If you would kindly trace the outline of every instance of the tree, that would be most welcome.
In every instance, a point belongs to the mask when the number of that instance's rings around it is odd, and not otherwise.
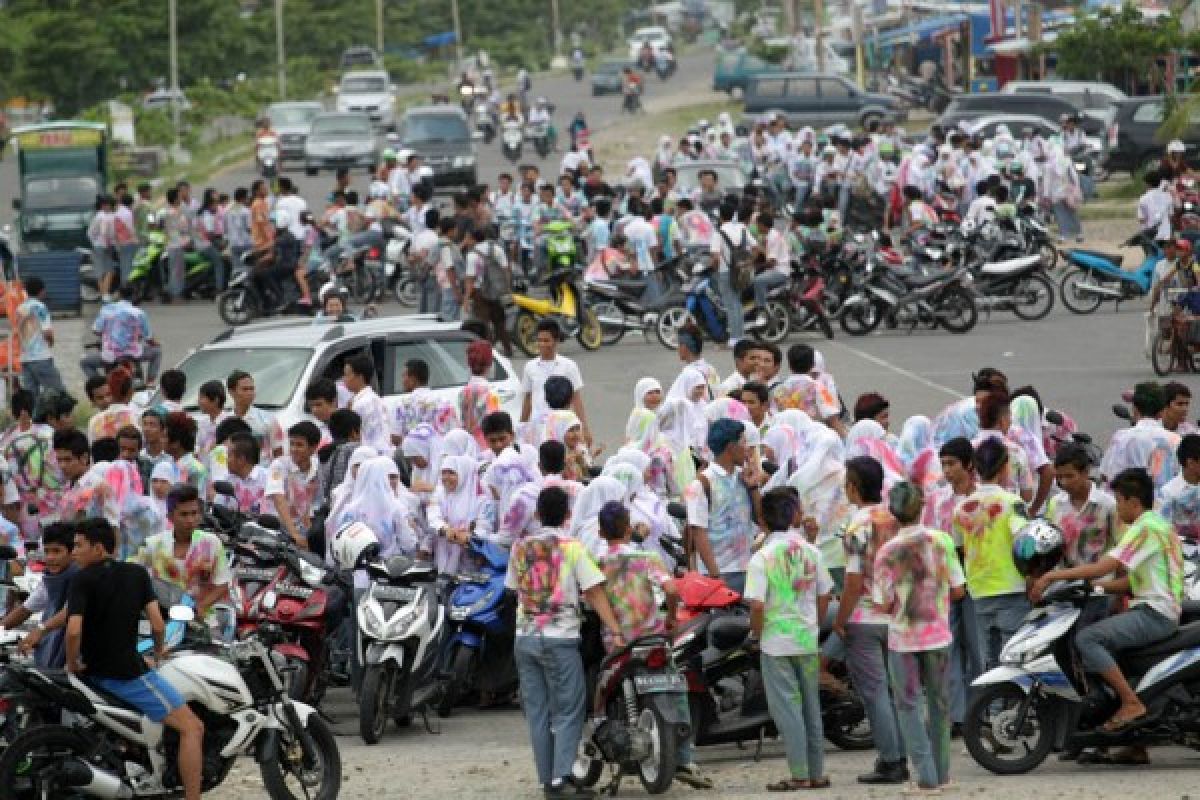
[[[1057,53],[1057,76],[1068,79],[1103,80],[1132,91],[1136,84],[1149,82],[1162,87],[1164,83],[1159,59],[1182,46],[1184,38],[1177,16],[1164,17],[1153,21],[1145,19],[1137,7],[1126,3],[1119,11],[1103,9],[1095,16],[1082,16],[1071,28],[1062,30],[1055,41],[1042,46],[1042,50]]]

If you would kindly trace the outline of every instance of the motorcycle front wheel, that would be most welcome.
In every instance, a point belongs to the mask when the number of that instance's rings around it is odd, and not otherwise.
[[[864,303],[843,309],[839,319],[839,324],[846,333],[853,336],[860,336],[870,334],[879,324],[882,317],[881,311],[873,303]]]
[[[1014,314],[1021,319],[1029,321],[1039,320],[1047,316],[1053,308],[1055,301],[1055,293],[1053,285],[1044,275],[1035,274],[1030,276],[1016,288],[1017,299],[1012,308]]]
[[[1089,282],[1089,275],[1080,269],[1073,269],[1064,276],[1060,284],[1060,294],[1064,305],[1072,312],[1078,314],[1089,314],[1095,312],[1103,302],[1103,298],[1086,287]]]
[[[438,706],[438,712],[441,717],[449,717],[464,694],[470,687],[472,666],[475,654],[474,649],[461,644],[453,652],[452,656],[448,663],[448,675],[442,686],[442,693]]]
[[[339,749],[334,735],[327,723],[315,712],[306,720],[305,727],[316,755],[315,763],[305,764],[302,748],[295,747],[286,733],[280,742],[276,758],[262,763],[260,769],[268,796],[273,800],[335,800],[341,791],[342,771]]]
[[[513,324],[513,340],[521,351],[528,357],[533,358],[537,353],[536,337],[538,320],[531,312],[521,309],[517,314]]]
[[[760,337],[765,343],[777,344],[787,338],[790,331],[791,321],[787,308],[781,303],[777,301],[768,301],[765,310],[767,322],[761,332]]]
[[[594,310],[583,306],[579,311],[578,322],[579,326],[576,335],[576,339],[585,350],[592,351],[598,350],[604,342],[604,331]]]
[[[613,322],[605,322],[606,319],[613,320],[624,319],[624,315],[614,302],[605,300],[590,305],[591,309],[599,320],[602,330],[602,344],[607,345],[613,345],[618,343],[623,337],[625,333],[625,328],[624,324]]]
[[[688,313],[686,309],[680,306],[674,306],[664,310],[657,319],[656,334],[659,341],[665,349],[672,350],[678,349],[678,330],[687,321]]]
[[[965,334],[974,328],[978,320],[978,311],[973,297],[963,289],[954,289],[944,295],[938,308],[938,321],[948,332],[956,334]]]
[[[54,765],[62,765],[73,759],[86,760],[95,747],[75,730],[59,725],[49,725],[28,730],[13,741],[0,758],[0,800],[36,800],[46,797],[62,798],[85,797],[82,793],[70,795],[65,776],[54,771]]]
[[[1020,730],[1015,728],[1020,707],[1026,702],[1026,693],[1014,683],[1002,683],[989,686],[981,690],[969,707],[964,724],[963,739],[969,752],[978,764],[991,772],[1003,775],[1024,774],[1039,766],[1045,759],[1054,745],[1055,721],[1050,718],[1048,706],[1035,701],[1029,705],[1028,714]]]
[[[359,700],[359,716],[360,734],[367,745],[377,744],[382,738],[387,726],[394,674],[391,668],[385,665],[368,666],[364,672]]]
[[[396,282],[394,292],[397,302],[401,305],[408,308],[417,307],[419,302],[420,288],[416,281],[408,278],[402,278]]]
[[[646,734],[651,744],[650,753],[637,764],[638,777],[648,794],[660,794],[668,790],[674,780],[677,764],[677,734],[675,726],[667,722],[655,707],[642,709],[638,718],[638,728]]]
[[[245,287],[237,287],[226,290],[217,299],[218,312],[221,318],[227,325],[236,326],[247,324],[251,322],[261,313],[256,296]]]

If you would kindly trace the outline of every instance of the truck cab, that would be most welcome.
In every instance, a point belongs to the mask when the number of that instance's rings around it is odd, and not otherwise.
[[[85,122],[56,122],[15,128],[12,133],[16,148],[20,186],[19,199],[13,202],[18,211],[22,248],[27,251],[58,251],[90,246],[86,231],[94,213],[97,196],[106,192],[107,170],[107,133],[105,125]]]

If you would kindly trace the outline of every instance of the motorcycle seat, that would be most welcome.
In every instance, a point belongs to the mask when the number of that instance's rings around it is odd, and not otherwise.
[[[1124,258],[1124,254],[1100,251],[1081,248],[1074,248],[1072,252],[1102,259],[1109,261],[1115,266],[1120,267]]]
[[[710,644],[718,650],[728,650],[738,646],[746,639],[749,633],[750,621],[748,616],[725,616],[710,623],[708,632]]]
[[[104,689],[92,682],[88,682],[88,689],[101,698],[104,704],[116,707],[125,710],[134,712],[141,715],[142,711],[116,695]],[[63,673],[63,680],[58,682],[73,689],[70,685],[66,677],[66,673]]]
[[[908,273],[900,275],[904,283],[911,288],[922,288],[942,280],[946,276],[941,273],[929,274]]]
[[[1181,626],[1185,626],[1191,623],[1200,621],[1200,600],[1184,600],[1181,605],[1182,613],[1180,622]]]
[[[1182,625],[1171,637],[1152,645],[1133,651],[1121,652],[1117,659],[1122,667],[1130,673],[1142,675],[1168,656],[1186,649],[1200,646],[1200,622]]]
[[[601,282],[610,285],[625,292],[634,293],[642,291],[646,286],[646,280],[638,278],[610,278]]]

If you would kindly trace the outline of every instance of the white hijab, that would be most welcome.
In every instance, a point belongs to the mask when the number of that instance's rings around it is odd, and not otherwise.
[[[627,185],[632,185],[636,182],[641,184],[647,191],[653,189],[654,185],[653,173],[649,163],[645,158],[639,157],[635,157],[629,161],[626,173]]]
[[[581,541],[590,552],[594,555],[604,552],[604,543],[599,534],[598,514],[607,502],[625,502],[627,490],[626,486],[614,477],[601,475],[590,482],[577,498],[572,518],[571,531],[572,536]]]
[[[457,488],[452,492],[447,491],[441,483],[442,501],[442,517],[450,525],[456,527],[465,527],[479,518],[483,506],[478,477],[478,462],[469,455],[453,455],[444,458],[440,466],[440,472],[451,471],[457,476]]]
[[[645,395],[654,390],[662,391],[662,385],[657,379],[650,377],[644,377],[637,381],[635,386],[634,395],[635,408],[646,408],[645,401]]]

